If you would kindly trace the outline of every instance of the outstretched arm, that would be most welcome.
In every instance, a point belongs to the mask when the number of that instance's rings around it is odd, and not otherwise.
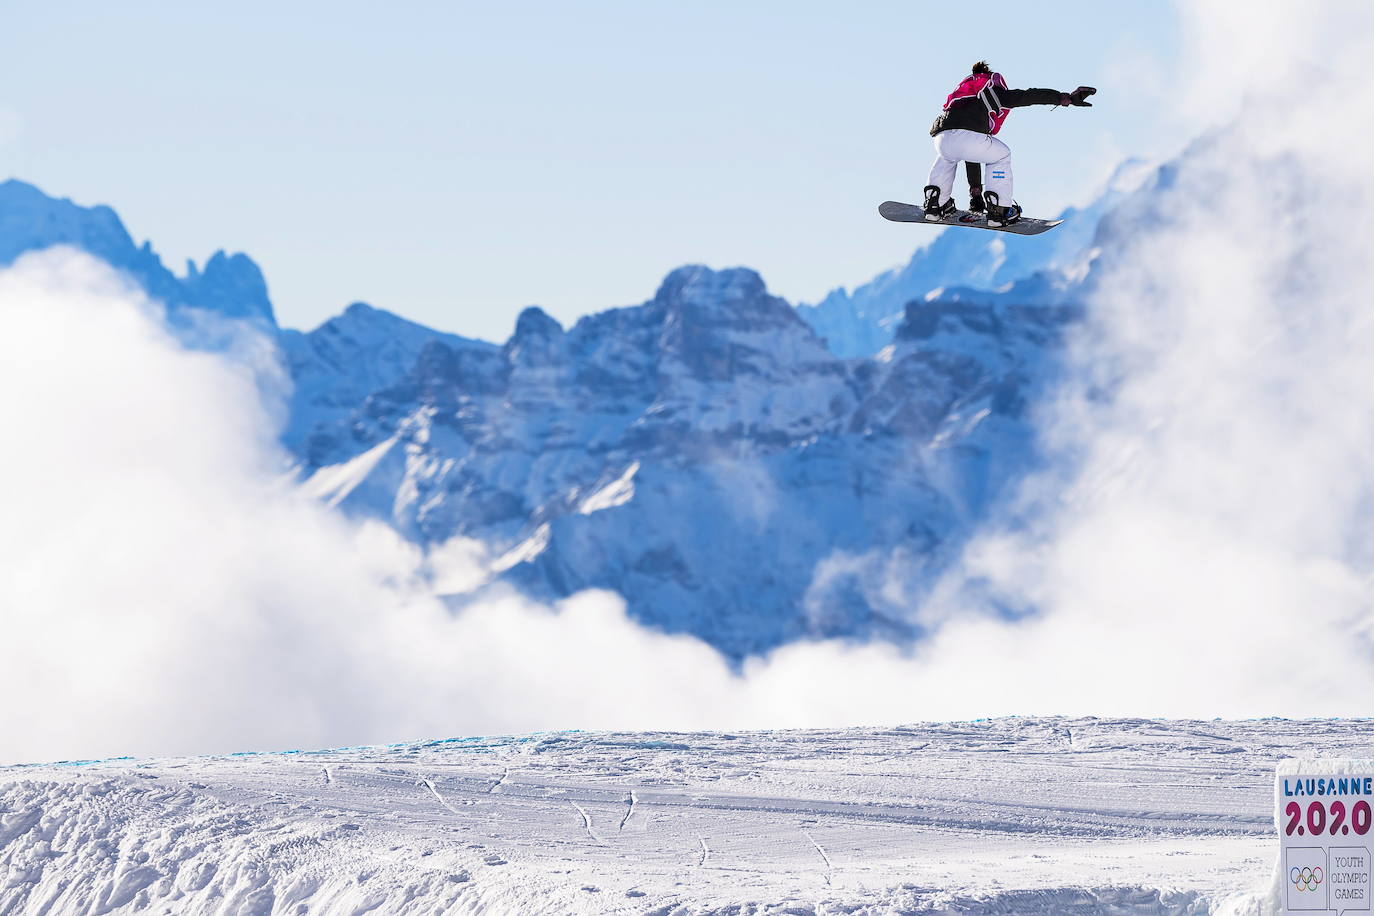
[[[982,167],[979,162],[966,162],[966,172],[970,188],[981,188],[982,184]]]
[[[1010,89],[994,89],[994,96],[1003,108],[1012,108],[1043,104],[1062,106],[1092,107],[1086,98],[1096,93],[1096,88],[1081,86],[1069,94],[1056,90],[1035,88],[1022,90]]]
[[[1068,104],[1065,100],[1068,95],[1057,90],[1036,88],[1029,89],[995,89],[995,96],[1002,108],[1015,108],[1036,105],[1055,105]]]

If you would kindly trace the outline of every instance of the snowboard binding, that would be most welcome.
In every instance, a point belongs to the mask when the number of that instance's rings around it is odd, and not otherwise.
[[[970,200],[968,208],[968,213],[980,215],[985,214],[985,202],[981,185],[970,185]]]
[[[987,191],[984,194],[987,216],[987,225],[991,228],[1000,228],[1014,223],[1020,220],[1022,213],[1022,208],[1014,202],[1006,206],[999,205],[997,192]]]
[[[937,222],[954,214],[957,210],[952,196],[944,205],[939,204],[941,192],[939,187],[934,185],[927,185],[924,189],[924,214],[926,220]]]

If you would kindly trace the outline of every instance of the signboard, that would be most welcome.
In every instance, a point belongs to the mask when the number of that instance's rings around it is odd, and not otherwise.
[[[1276,822],[1279,832],[1278,891],[1280,912],[1287,914],[1319,914],[1370,913],[1374,885],[1374,829],[1374,761],[1318,760],[1281,763],[1276,776]]]

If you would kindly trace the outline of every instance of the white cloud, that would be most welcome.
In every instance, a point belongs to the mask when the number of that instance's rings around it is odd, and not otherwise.
[[[1196,147],[1167,200],[1166,224],[1130,241],[1129,258],[1107,269],[1073,356],[1079,376],[1040,417],[1058,468],[1027,483],[1022,516],[1035,519],[1030,529],[991,530],[970,547],[963,571],[941,591],[961,612],[969,581],[1043,610],[1034,620],[1002,630],[964,621],[949,624],[932,650],[938,657],[967,658],[974,637],[1001,672],[991,679],[988,713],[1006,707],[995,698],[1015,685],[1024,710],[1216,715],[1365,715],[1374,680],[1374,532],[1366,522],[1374,497],[1374,287],[1364,263],[1371,239],[1374,178],[1337,149],[1364,150],[1374,138],[1374,104],[1321,88],[1357,82],[1373,34],[1370,10],[1341,3],[1249,9],[1241,16],[1230,3],[1189,4],[1183,13],[1202,57],[1193,64],[1199,96],[1223,85],[1240,89],[1234,99],[1205,96],[1214,113],[1232,113],[1244,96],[1240,120]]]
[[[794,686],[774,676],[746,686],[705,643],[651,633],[629,621],[617,596],[595,593],[578,596],[553,609],[498,595],[454,616],[432,595],[481,583],[492,560],[479,545],[457,539],[426,555],[381,524],[356,525],[282,481],[271,416],[261,405],[253,371],[232,360],[183,350],[159,328],[155,309],[100,263],[70,250],[28,256],[0,275],[0,392],[0,427],[8,433],[0,457],[4,512],[0,516],[0,761],[349,744],[475,733],[575,727],[693,727],[765,724],[781,702],[780,722],[811,715],[793,701]],[[868,716],[861,706],[849,706],[845,719]]]

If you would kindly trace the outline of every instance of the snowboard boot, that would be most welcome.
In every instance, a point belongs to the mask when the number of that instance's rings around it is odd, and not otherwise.
[[[939,204],[940,192],[939,186],[929,185],[924,187],[924,209],[925,219],[929,221],[939,221],[954,214],[957,209],[952,197],[943,205]]]
[[[1006,206],[999,205],[998,196],[995,192],[988,191],[984,193],[987,215],[986,223],[989,228],[998,228],[1015,223],[1021,218],[1022,210],[1020,206],[1014,202]]]
[[[970,188],[970,202],[968,208],[969,213],[977,215],[982,215],[985,211],[985,203],[983,195],[983,188],[979,185],[972,185]]]

